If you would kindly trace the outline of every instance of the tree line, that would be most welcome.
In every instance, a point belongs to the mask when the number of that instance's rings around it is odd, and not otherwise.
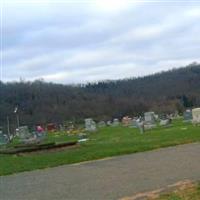
[[[171,70],[143,77],[126,79],[113,81],[102,81],[95,83],[91,83],[79,85],[67,85],[52,83],[48,83],[41,80],[37,80],[33,82],[26,81],[14,82],[0,82],[0,126],[5,127],[7,122],[7,117],[9,117],[12,128],[16,126],[16,115],[13,111],[16,106],[18,107],[18,113],[21,125],[28,125],[30,126],[38,124],[55,123],[62,123],[65,121],[69,121],[82,122],[84,118],[91,117],[96,120],[109,120],[113,118],[120,118],[126,115],[133,116],[141,115],[143,112],[152,110],[158,113],[172,113],[176,111],[181,113],[187,108],[197,107],[200,106],[200,64],[194,63],[185,67]]]

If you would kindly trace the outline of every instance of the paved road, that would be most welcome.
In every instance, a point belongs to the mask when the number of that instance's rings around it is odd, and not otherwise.
[[[131,196],[139,192],[147,191],[159,188],[185,179],[200,180],[200,143],[195,143],[151,151],[147,152],[115,157],[113,158],[89,162],[78,164],[61,166],[42,170],[38,170],[31,172],[26,172],[13,175],[0,177],[0,199],[11,199],[24,200],[39,199],[43,200],[70,199],[74,200],[77,199],[83,200],[96,199],[104,200],[117,199],[128,196]]]

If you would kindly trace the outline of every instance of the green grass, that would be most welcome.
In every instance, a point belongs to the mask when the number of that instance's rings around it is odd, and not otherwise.
[[[179,121],[173,123],[172,127],[166,128],[161,127],[151,130],[147,131],[143,134],[140,134],[138,129],[119,126],[120,127],[107,127],[99,129],[96,133],[91,133],[89,136],[89,141],[81,144],[77,147],[61,151],[51,152],[36,153],[28,155],[0,155],[0,175],[5,175],[14,173],[18,172],[27,171],[66,164],[79,162],[103,158],[118,155],[127,154],[146,151],[162,147],[172,146],[180,144],[195,142],[200,142],[200,127],[195,127],[190,124],[186,124]],[[58,136],[54,137],[53,134],[48,137],[47,141],[56,141],[61,142],[73,140],[77,138],[76,136],[66,136],[63,132]]]

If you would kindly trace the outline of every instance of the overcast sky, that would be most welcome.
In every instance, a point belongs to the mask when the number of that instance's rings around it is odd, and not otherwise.
[[[200,2],[190,1],[169,1],[164,3],[160,1],[149,2],[145,1],[141,2],[124,0],[111,0],[71,1],[35,1],[27,2],[12,0],[7,0],[1,6],[1,30],[2,42],[1,53],[2,59],[1,80],[8,81],[19,80],[20,77],[26,80],[33,80],[42,78],[46,81],[50,81],[60,83],[84,83],[99,80],[117,79],[147,75],[152,73],[186,65],[195,61],[200,62]]]

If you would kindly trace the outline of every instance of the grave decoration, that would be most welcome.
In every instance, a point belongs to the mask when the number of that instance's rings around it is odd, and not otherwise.
[[[42,140],[45,139],[46,135],[47,137],[47,134],[45,130],[42,126],[38,125],[37,127],[36,125],[36,131],[37,132],[33,133],[38,140]]]
[[[65,127],[67,131],[71,131],[75,129],[75,126],[73,122],[71,121],[70,121],[66,123],[65,126]]]
[[[200,125],[200,108],[196,108],[192,110],[193,121],[192,121],[194,125]]]
[[[50,132],[55,132],[57,129],[56,124],[52,123],[48,123],[50,124],[47,124],[47,131]]]
[[[96,124],[95,120],[94,122],[92,118],[89,118],[85,119],[85,130],[88,131],[93,131],[91,132],[96,131]]]

